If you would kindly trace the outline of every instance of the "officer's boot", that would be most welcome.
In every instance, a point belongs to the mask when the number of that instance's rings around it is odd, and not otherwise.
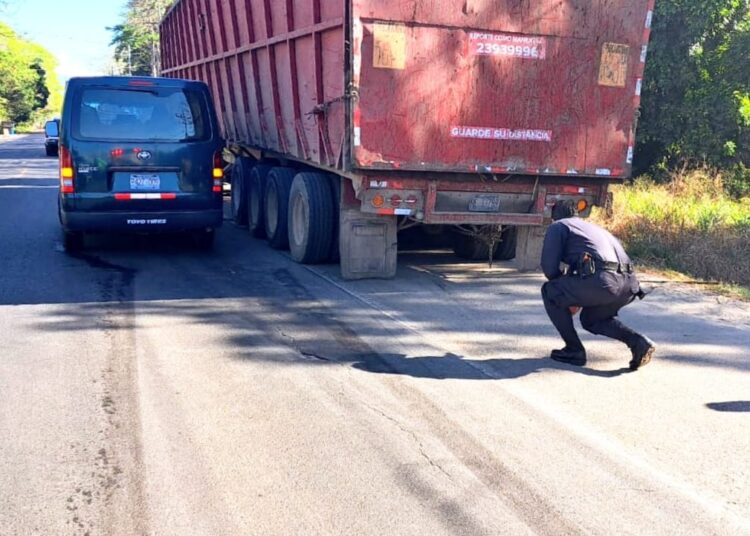
[[[553,350],[550,355],[553,360],[578,366],[582,366],[586,364],[586,352],[578,336],[573,323],[573,316],[567,308],[561,308],[553,305],[546,300],[544,300],[546,310],[550,319],[564,341],[566,346],[563,349]]]
[[[637,333],[638,338],[636,342],[630,347],[632,355],[632,358],[629,364],[629,368],[632,370],[636,370],[641,367],[644,366],[650,362],[655,351],[655,345],[648,337],[638,334]]]
[[[631,370],[635,370],[649,363],[655,350],[655,346],[653,341],[629,328],[616,318],[612,318],[589,325],[584,326],[587,330],[595,334],[604,336],[621,341],[627,345],[631,350],[632,358],[628,365]]]

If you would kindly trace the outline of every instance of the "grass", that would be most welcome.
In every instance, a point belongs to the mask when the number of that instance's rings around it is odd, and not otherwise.
[[[651,268],[676,271],[703,280],[717,283],[723,291],[741,297],[750,297],[750,198],[734,199],[726,195],[721,175],[706,169],[675,173],[669,184],[656,184],[647,178],[636,179],[632,184],[614,187],[614,204],[610,215],[599,210],[594,217],[606,226],[626,244],[629,253],[643,265]]]

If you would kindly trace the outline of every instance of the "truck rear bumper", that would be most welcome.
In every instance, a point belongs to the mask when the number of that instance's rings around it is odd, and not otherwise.
[[[136,233],[150,233],[175,232],[220,227],[223,220],[223,214],[221,210],[204,210],[198,211],[140,212],[61,212],[61,223],[66,231],[86,231]]]

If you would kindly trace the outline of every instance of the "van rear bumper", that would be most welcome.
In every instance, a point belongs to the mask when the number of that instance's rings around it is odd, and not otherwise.
[[[61,211],[60,216],[62,225],[66,231],[97,231],[101,232],[146,233],[175,232],[220,227],[223,220],[223,210],[201,210],[199,211],[138,212],[71,212]]]

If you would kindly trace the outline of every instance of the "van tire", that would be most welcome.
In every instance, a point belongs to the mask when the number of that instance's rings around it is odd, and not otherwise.
[[[232,167],[231,186],[231,210],[233,222],[238,226],[243,226],[247,225],[247,197],[246,193],[253,161],[246,157],[238,157]]]
[[[288,211],[290,190],[295,174],[295,169],[284,167],[273,167],[268,176],[264,198],[264,222],[269,245],[275,249],[283,250],[288,248]]]
[[[254,166],[249,175],[246,199],[248,228],[250,235],[256,238],[266,238],[264,216],[264,203],[267,180],[272,167],[267,165],[260,164]]]
[[[216,233],[214,229],[206,230],[195,231],[192,236],[193,243],[197,249],[204,251],[208,251],[212,249],[214,245],[215,241],[215,237]]]
[[[297,262],[305,264],[319,263],[328,259],[331,252],[331,244],[333,233],[333,198],[330,182],[327,176],[321,173],[304,172],[296,175],[291,186],[289,198],[288,223],[288,237],[291,256]]]
[[[85,245],[85,240],[83,232],[76,232],[63,230],[63,246],[66,252],[77,252],[83,249]]]

